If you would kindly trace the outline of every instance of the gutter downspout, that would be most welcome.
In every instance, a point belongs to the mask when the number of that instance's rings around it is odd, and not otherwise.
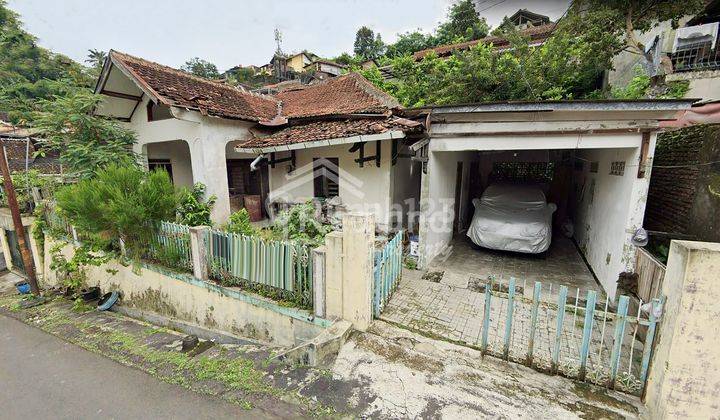
[[[260,154],[251,162],[250,167],[251,171],[253,171],[257,170],[257,166],[261,161],[264,157],[264,154]]]

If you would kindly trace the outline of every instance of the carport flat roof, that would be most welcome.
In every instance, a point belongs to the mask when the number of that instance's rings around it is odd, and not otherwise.
[[[657,111],[684,110],[689,108],[699,99],[649,99],[627,100],[569,100],[547,101],[506,101],[445,105],[431,105],[422,107],[406,109],[405,113],[410,116],[420,115],[428,113],[439,114],[466,113],[499,112],[540,112],[563,111]]]

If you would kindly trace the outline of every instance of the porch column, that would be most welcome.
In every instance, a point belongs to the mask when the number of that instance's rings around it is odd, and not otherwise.
[[[720,244],[715,243],[684,241],[671,241],[666,274],[662,286],[662,295],[667,296],[661,317],[648,379],[645,402],[648,408],[650,418],[711,418],[718,414],[718,392],[720,385],[720,331],[716,326],[720,296],[720,284],[717,273],[720,266]]]
[[[195,139],[188,141],[190,150],[192,171],[193,175],[193,183],[203,183],[206,187],[206,198],[215,195],[217,199],[211,213],[211,220],[215,223],[222,223],[226,222],[230,215],[229,192],[226,161],[225,148],[227,141],[210,137]]]

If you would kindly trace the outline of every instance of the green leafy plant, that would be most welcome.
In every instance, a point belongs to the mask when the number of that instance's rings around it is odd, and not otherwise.
[[[147,259],[157,263],[168,268],[182,272],[192,272],[192,264],[187,257],[186,250],[190,250],[190,239],[189,234],[185,234],[180,237],[176,237],[171,241],[162,242],[157,237],[152,240],[148,247]]]
[[[257,234],[257,230],[251,223],[248,211],[244,208],[240,210],[231,214],[228,223],[224,226],[224,230],[233,233],[240,234],[248,236],[253,236]]]
[[[295,240],[305,244],[316,246],[322,244],[326,234],[332,231],[332,225],[321,223],[315,216],[315,208],[312,202],[295,205],[288,210],[281,212],[277,217],[273,225],[272,230],[281,238],[287,240]]]
[[[97,170],[112,165],[128,166],[137,164],[137,159],[131,148],[136,141],[134,132],[124,127],[116,120],[96,115],[92,112],[104,101],[102,95],[95,94],[87,88],[80,88],[64,82],[56,82],[61,93],[55,95],[50,99],[39,100],[40,110],[34,114],[34,125],[38,131],[38,137],[43,138],[43,150],[59,152],[60,160],[68,171],[82,178],[92,177]]]
[[[403,260],[404,266],[404,267],[408,269],[413,270],[417,269],[417,259],[414,257],[409,256],[405,256]]]
[[[99,170],[94,178],[81,180],[76,184],[61,188],[56,195],[57,204],[60,211],[81,233],[87,233],[108,245],[114,245],[117,249],[121,244],[115,241],[121,240],[132,257],[139,257],[144,247],[154,235],[155,227],[161,221],[170,219],[174,213],[176,205],[176,194],[166,171],[146,172],[136,166],[123,166],[111,165],[103,169]]]
[[[39,188],[51,193],[54,190],[57,183],[53,177],[41,175],[39,171],[33,169],[26,172],[20,171],[12,173],[11,177],[16,194],[16,197],[21,211],[27,213],[31,211],[35,202],[32,195],[33,188]],[[0,196],[0,205],[7,207],[7,197],[5,193],[1,191]]]
[[[63,249],[67,244],[63,242],[59,242],[50,249],[51,258],[50,267],[56,274],[60,283],[75,294],[82,288],[86,286],[87,274],[85,269],[89,266],[100,266],[109,262],[112,258],[112,254],[104,252],[89,244],[84,244],[74,249],[73,255],[68,259],[63,253]]]
[[[192,226],[211,226],[212,222],[210,218],[212,208],[217,200],[217,196],[212,195],[205,200],[206,185],[197,182],[191,189],[185,189],[179,194],[176,218],[176,222]]]

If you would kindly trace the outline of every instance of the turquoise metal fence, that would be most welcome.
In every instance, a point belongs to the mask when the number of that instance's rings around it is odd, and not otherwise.
[[[148,253],[147,258],[173,269],[184,271],[192,272],[193,268],[190,240],[189,226],[170,222],[161,222],[157,229],[155,234],[148,247]]]
[[[553,287],[535,281],[531,292],[526,293],[525,284],[520,284],[512,277],[507,286],[489,280],[484,287],[484,302],[482,310],[482,323],[479,346],[483,353],[522,363],[540,370],[556,373],[631,393],[638,394],[644,389],[652,353],[655,333],[663,305],[663,299],[653,299],[648,303],[642,301],[636,302],[630,311],[630,297],[619,296],[615,305],[607,296],[598,300],[598,292],[591,290],[581,295],[579,289],[572,295],[568,296],[568,286],[559,286],[553,291]]]
[[[375,317],[378,317],[391,296],[397,285],[402,273],[402,247],[403,231],[399,231],[381,250],[375,252],[374,270],[373,311]]]
[[[622,295],[612,299],[599,290],[568,289],[565,285],[536,282],[472,278],[466,287],[456,287],[414,278],[403,282],[388,302],[379,308],[377,294],[374,307],[382,310],[382,319],[479,349],[483,354],[523,364],[543,372],[558,374],[637,395],[641,394],[645,387],[650,366],[657,327],[662,317],[664,298],[653,298],[648,302]]]
[[[296,243],[281,241],[266,241],[256,237],[252,237],[211,229],[208,240],[208,260],[212,277],[228,285],[237,285],[266,292],[282,299],[291,301],[304,308],[312,308],[313,286],[312,275],[311,247]]]

